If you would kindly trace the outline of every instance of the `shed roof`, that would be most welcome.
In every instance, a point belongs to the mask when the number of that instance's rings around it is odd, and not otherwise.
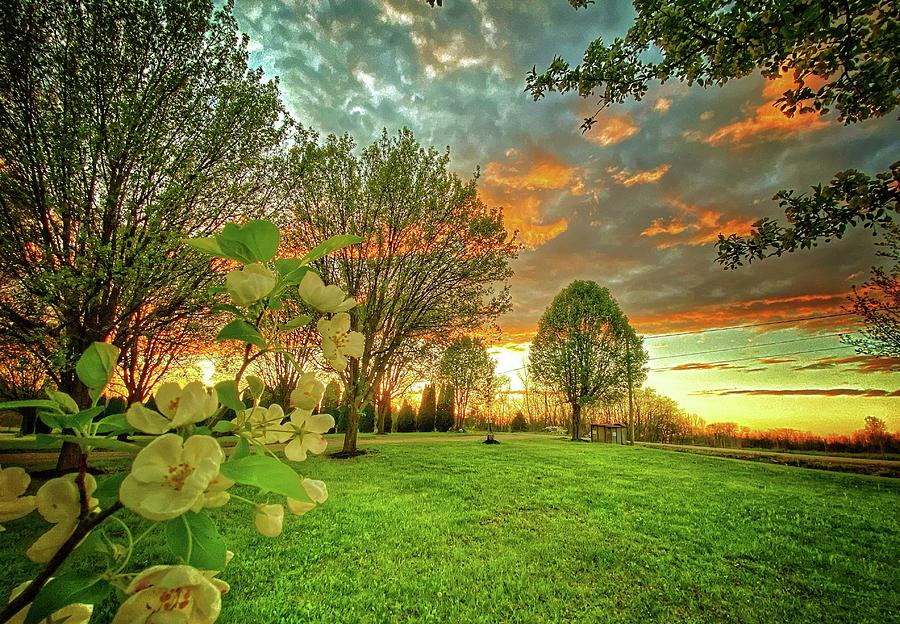
[[[627,425],[620,423],[591,423],[591,426],[596,426],[606,428],[625,428]]]

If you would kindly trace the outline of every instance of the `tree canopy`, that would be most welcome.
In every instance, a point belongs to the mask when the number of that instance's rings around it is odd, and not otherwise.
[[[563,394],[572,409],[571,432],[573,441],[580,439],[581,407],[600,401],[611,401],[621,396],[628,389],[629,375],[634,386],[640,386],[646,377],[647,354],[642,345],[642,340],[630,325],[627,318],[608,290],[591,281],[574,281],[557,295],[542,315],[529,354],[529,372],[538,383]]]
[[[461,428],[464,423],[470,400],[473,394],[478,394],[487,387],[493,388],[496,363],[488,354],[483,340],[470,336],[464,336],[454,341],[445,350],[439,363],[439,374],[442,381],[453,388],[455,405],[456,427]]]
[[[790,72],[795,82],[775,103],[785,115],[811,111],[824,115],[835,109],[838,119],[847,124],[889,114],[900,102],[900,64],[897,60],[900,38],[900,5],[883,0],[851,0],[843,3],[802,0],[745,2],[677,0],[635,0],[636,19],[625,36],[608,43],[597,37],[585,50],[581,63],[573,67],[559,56],[540,75],[534,67],[527,78],[526,88],[536,100],[551,91],[571,92],[598,99],[598,112],[584,120],[583,128],[590,128],[602,108],[633,98],[640,101],[653,82],[663,83],[672,79],[702,86],[720,86],[759,70],[769,80]],[[862,224],[871,227],[891,222],[900,207],[900,163],[875,176],[851,169],[837,173],[829,185],[814,187],[811,195],[785,190],[775,196],[788,219],[787,227],[767,217],[758,221],[749,236],[721,236],[718,245],[718,261],[728,268],[842,237],[847,227]],[[587,7],[591,0],[569,0],[575,8]]]
[[[889,260],[890,265],[886,267],[873,267],[873,278],[859,288],[855,288],[851,301],[853,311],[863,319],[864,325],[859,337],[845,338],[846,342],[855,346],[858,352],[878,356],[900,357],[900,226],[891,226],[888,230],[878,255]]]
[[[450,153],[421,147],[408,129],[390,137],[387,132],[357,155],[354,142],[348,137],[328,136],[323,142],[313,132],[302,131],[290,158],[290,212],[286,226],[293,246],[306,249],[335,234],[359,234],[365,241],[319,260],[315,265],[329,283],[338,284],[359,302],[350,312],[353,329],[365,335],[364,353],[343,371],[350,411],[344,450],[352,453],[356,448],[356,417],[361,406],[370,401],[396,356],[409,341],[457,335],[487,325],[510,306],[506,281],[511,275],[509,261],[518,252],[518,245],[504,229],[500,210],[486,206],[478,197],[475,177],[465,182],[449,170]]]

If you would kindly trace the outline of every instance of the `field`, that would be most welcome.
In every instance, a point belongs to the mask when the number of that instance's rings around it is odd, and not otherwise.
[[[883,623],[900,621],[900,480],[819,471],[635,447],[571,443],[552,438],[505,436],[501,445],[485,446],[473,438],[376,445],[371,454],[350,460],[313,459],[302,466],[310,476],[327,480],[331,497],[324,507],[302,517],[288,517],[281,538],[265,539],[253,530],[251,507],[235,503],[215,514],[231,549],[238,554],[221,577],[232,584],[219,623],[246,622],[738,622]],[[20,530],[9,530],[0,536],[5,572],[0,591],[5,592],[34,568],[24,558]],[[7,527],[25,530],[30,540],[48,525],[31,519]],[[165,556],[161,532],[147,538]],[[392,442],[417,440],[414,434],[388,436]],[[103,623],[109,618],[102,607],[93,621]]]

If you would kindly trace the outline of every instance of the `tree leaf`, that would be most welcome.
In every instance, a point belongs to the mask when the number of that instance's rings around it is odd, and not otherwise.
[[[126,477],[128,473],[122,472],[110,476],[99,481],[97,488],[94,493],[94,497],[98,499],[101,508],[107,508],[118,500],[120,487],[122,482]]]
[[[282,331],[290,331],[306,325],[312,320],[310,315],[302,315],[284,323],[279,326]]]
[[[250,376],[245,377],[251,396],[255,399],[260,399],[262,396],[266,388],[264,382],[257,376],[250,375]]]
[[[331,237],[307,253],[300,261],[303,266],[323,257],[328,254],[345,247],[362,242],[363,240],[360,236],[345,234],[347,235],[339,235]]]
[[[237,442],[234,447],[227,461],[236,461],[250,455],[250,449],[248,440],[242,436],[234,436],[237,438]]]
[[[74,571],[59,576],[49,581],[40,591],[31,606],[25,620],[25,624],[38,624],[57,611],[68,605],[78,603],[96,605],[103,601],[107,596],[111,588],[110,584],[99,576],[86,576],[81,572]]]
[[[103,405],[99,405],[82,411],[81,411],[72,418],[72,422],[75,428],[81,429],[91,422],[98,415],[104,412],[107,406]]]
[[[266,342],[258,330],[249,323],[243,320],[238,319],[230,322],[224,327],[220,331],[216,337],[217,341],[232,340],[237,340],[244,343],[252,344],[262,349],[266,348]]]
[[[55,441],[72,442],[84,447],[102,448],[129,453],[137,453],[143,448],[135,444],[120,441],[114,438],[110,438],[94,436],[79,436],[64,434],[37,434],[36,441],[40,443],[42,440],[48,443],[51,439]]]
[[[113,375],[120,350],[113,345],[102,342],[93,342],[80,357],[76,365],[76,374],[81,382],[90,389],[92,398],[96,399],[103,391]]]
[[[187,564],[201,569],[212,570],[222,570],[225,565],[226,544],[220,535],[214,522],[204,513],[187,512],[166,522],[166,531],[168,544],[172,553]]]
[[[200,238],[188,238],[182,239],[184,243],[201,252],[215,257],[222,258],[226,257],[217,241],[215,237],[204,237]]]
[[[56,402],[48,400],[19,400],[17,401],[11,401],[0,403],[0,410],[14,410],[22,408],[42,408],[59,412],[59,406]]]
[[[122,434],[133,433],[137,430],[130,424],[127,421],[124,413],[120,413],[106,416],[99,421],[97,432],[117,435]]]
[[[220,467],[220,472],[225,476],[239,483],[255,486],[264,492],[272,492],[303,501],[310,500],[301,485],[301,480],[299,476],[291,467],[275,458],[268,455],[254,455],[223,463]]]
[[[215,388],[219,402],[229,408],[237,412],[244,410],[246,407],[239,397],[237,390],[237,386],[235,380],[226,380],[216,384]]]
[[[223,420],[216,423],[212,428],[212,432],[219,433],[224,433],[232,431],[234,427],[233,423],[231,421]]]
[[[287,259],[279,259],[275,260],[275,266],[276,270],[283,280],[290,284],[299,284],[307,272],[312,269],[302,264],[302,259],[298,258],[289,258]]]
[[[263,220],[251,220],[241,225],[231,223],[227,224],[217,238],[218,243],[223,250],[230,249],[238,251],[243,257],[236,258],[246,263],[259,262],[266,262],[272,259],[277,251],[280,241],[280,233],[277,227],[273,223]],[[246,253],[239,248],[246,249]]]

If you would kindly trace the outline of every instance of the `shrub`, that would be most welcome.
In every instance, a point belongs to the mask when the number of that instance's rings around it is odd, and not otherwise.
[[[454,423],[454,412],[453,389],[449,386],[443,386],[436,406],[435,429],[441,432],[445,432],[451,429]]]
[[[416,431],[416,416],[414,410],[410,404],[405,401],[399,412],[397,420],[397,433],[408,432],[412,432]]]
[[[337,413],[335,417],[336,426],[335,428],[337,433],[346,433],[347,429],[347,409],[344,405],[336,410]]]
[[[384,433],[390,433],[392,430],[393,422],[392,407],[389,401],[384,408]]]
[[[517,412],[511,422],[510,427],[510,432],[520,432],[527,431],[528,425],[524,415],[520,412]]]

